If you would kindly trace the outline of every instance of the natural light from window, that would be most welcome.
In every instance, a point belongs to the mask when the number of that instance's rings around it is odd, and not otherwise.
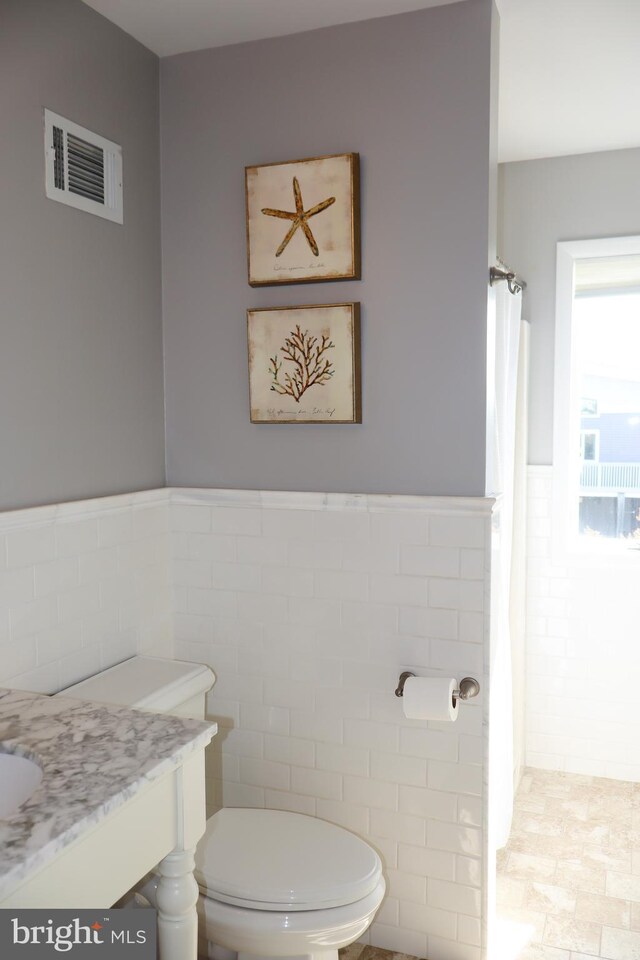
[[[579,436],[575,437],[573,475],[578,474],[579,499],[578,520],[579,534],[581,542],[616,539],[626,546],[640,549],[640,292],[611,292],[602,290],[595,293],[578,293],[573,304],[573,369],[577,389],[572,392],[578,408],[572,411],[571,422],[579,425]]]

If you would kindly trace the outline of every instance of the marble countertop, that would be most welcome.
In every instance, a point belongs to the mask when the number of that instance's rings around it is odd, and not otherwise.
[[[135,795],[143,786],[180,765],[190,753],[205,746],[218,730],[214,723],[142,712],[59,696],[53,697],[0,688],[0,751],[19,754],[34,760],[43,768],[43,778],[38,788],[16,813],[0,821],[0,900],[32,873],[50,861],[63,849]]]

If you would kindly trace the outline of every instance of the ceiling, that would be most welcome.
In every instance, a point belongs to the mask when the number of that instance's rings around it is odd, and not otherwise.
[[[500,160],[508,161],[640,146],[640,0],[496,0],[501,13],[500,58]],[[460,0],[83,0],[160,56],[305,31],[331,25],[437,6]]]
[[[498,0],[501,18],[500,63],[500,159],[506,161],[640,146],[640,0]]]
[[[83,0],[90,6],[117,24],[160,56],[296,33],[328,26],[444,5],[460,0]]]

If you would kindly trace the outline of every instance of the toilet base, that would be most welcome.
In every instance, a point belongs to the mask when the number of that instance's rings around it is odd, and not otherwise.
[[[199,926],[199,945],[202,958],[208,960],[338,960],[338,951],[359,939],[369,927],[385,893],[385,881],[381,876],[377,885],[368,895],[354,903],[321,909],[285,912],[250,909],[221,902],[202,895],[198,902]]]
[[[262,957],[257,957],[253,955],[242,953],[238,954],[238,960],[338,960],[338,951],[331,949],[293,957],[284,958]]]
[[[208,953],[203,953],[199,951],[199,960],[338,960],[338,949],[333,949],[323,950],[287,958],[249,954],[244,952],[238,953],[212,944],[208,944]]]

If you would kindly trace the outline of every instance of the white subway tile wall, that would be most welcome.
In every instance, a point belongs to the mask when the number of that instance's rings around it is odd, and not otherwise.
[[[389,884],[387,900],[368,934],[369,943],[433,960],[477,960],[481,957],[483,860],[483,699],[462,706],[457,724],[406,720],[394,691],[401,671],[409,668],[422,675],[477,675],[484,687],[491,501],[431,498],[325,497],[319,495],[171,490],[172,580],[175,586],[175,657],[209,664],[218,678],[208,698],[208,713],[222,725],[208,761],[208,793],[212,810],[221,805],[267,806],[313,814],[341,824],[368,839],[382,855]]]
[[[491,514],[491,501],[480,499],[335,496],[176,489],[146,492],[0,514],[0,683],[49,694],[139,652],[210,664],[217,678],[207,706],[222,728],[206,758],[209,804],[265,806],[316,815],[342,825],[368,839],[382,855],[389,886],[387,900],[365,939],[377,946],[432,960],[480,960],[483,931],[482,892],[485,857],[483,762],[484,696],[461,707],[457,724],[406,720],[394,691],[402,669],[425,675],[477,675],[485,692]]]
[[[527,628],[527,766],[639,782],[640,778],[640,719],[632,692],[640,684],[639,597],[640,551],[629,551],[624,559],[567,557],[559,562],[552,551],[551,524],[553,469],[549,467],[529,467],[528,499]]]
[[[50,694],[137,653],[173,656],[173,646],[169,568],[169,503],[166,491],[155,491],[0,513],[0,684]]]

